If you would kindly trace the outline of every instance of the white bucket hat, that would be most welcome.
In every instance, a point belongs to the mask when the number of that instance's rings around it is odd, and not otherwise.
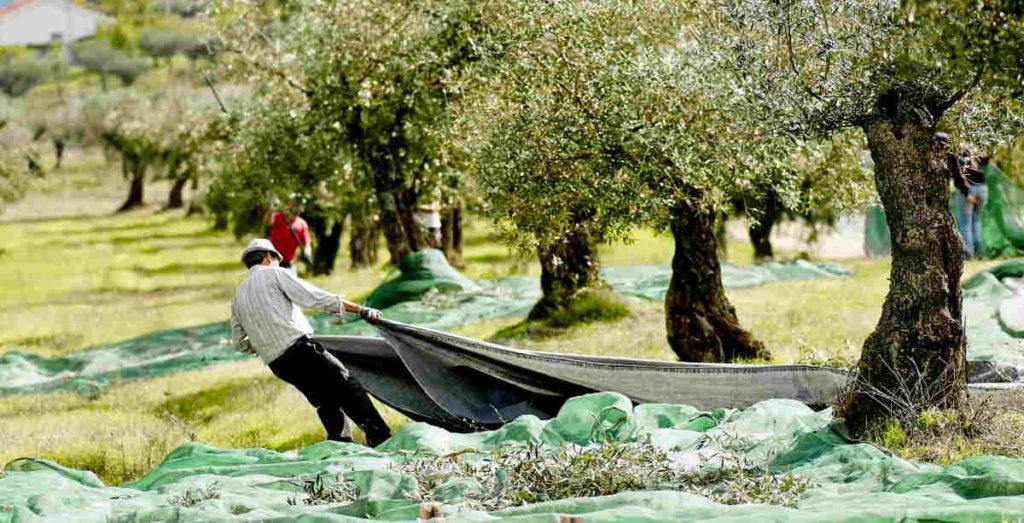
[[[243,261],[248,254],[255,251],[268,251],[275,255],[279,260],[283,260],[283,257],[268,239],[262,238],[256,238],[251,241],[243,251],[241,257]]]

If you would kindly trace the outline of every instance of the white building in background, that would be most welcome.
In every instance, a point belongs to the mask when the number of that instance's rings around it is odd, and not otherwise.
[[[23,46],[39,48],[48,46],[57,41],[63,42],[65,51],[76,41],[93,36],[99,27],[111,19],[100,12],[80,6],[72,0],[0,0],[0,46]]]

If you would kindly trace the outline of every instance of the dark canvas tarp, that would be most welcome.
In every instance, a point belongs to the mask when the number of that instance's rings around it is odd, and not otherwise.
[[[319,341],[341,359],[375,397],[416,420],[460,431],[497,427],[525,413],[549,419],[568,398],[595,391],[618,391],[638,403],[683,403],[699,408],[743,408],[769,398],[790,398],[810,405],[827,406],[846,381],[846,371],[802,365],[748,365],[684,363],[538,352],[515,349],[395,322],[387,321],[379,327],[384,339],[336,336],[317,337]]]
[[[792,399],[814,407],[827,407],[848,382],[847,370],[803,365],[756,365],[688,363],[541,352],[516,349],[387,320],[378,327],[383,338],[348,336],[320,336],[316,337],[358,377],[373,396],[413,419],[456,431],[468,431],[496,428],[526,413],[545,419],[553,416],[568,398],[593,392],[608,391],[622,393],[636,403],[679,403],[707,410],[718,408],[745,408],[770,398]],[[993,393],[1021,386],[1022,366],[994,361],[972,361],[969,380],[975,393]]]

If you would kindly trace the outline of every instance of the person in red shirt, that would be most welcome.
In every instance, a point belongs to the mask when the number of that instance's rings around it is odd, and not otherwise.
[[[282,255],[280,266],[295,272],[294,264],[297,260],[300,249],[308,263],[312,260],[311,243],[311,237],[307,223],[298,215],[302,212],[300,205],[293,201],[284,212],[276,211],[268,213],[266,223],[268,228],[267,237],[273,245]]]

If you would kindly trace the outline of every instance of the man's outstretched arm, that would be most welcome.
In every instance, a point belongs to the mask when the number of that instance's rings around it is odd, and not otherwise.
[[[343,312],[357,313],[363,315],[367,309],[355,303],[345,300],[338,295],[330,293],[298,278],[285,271],[274,271],[278,282],[283,292],[292,302],[305,309],[313,309],[336,314]]]

